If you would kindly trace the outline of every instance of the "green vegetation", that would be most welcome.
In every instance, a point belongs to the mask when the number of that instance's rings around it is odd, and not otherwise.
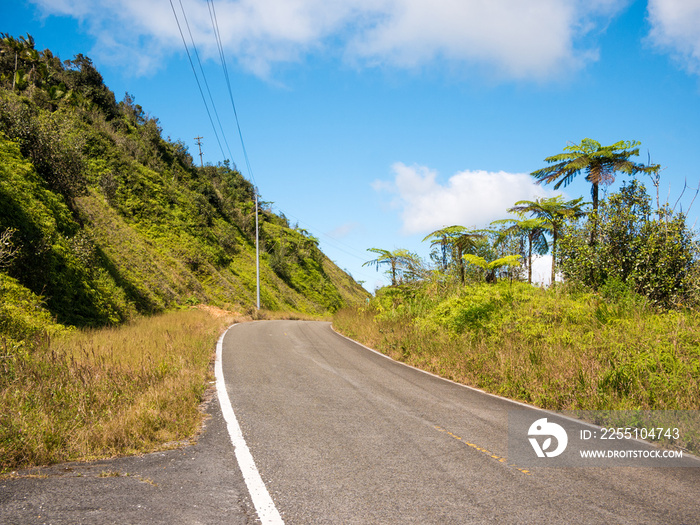
[[[580,199],[565,202],[561,197],[519,202],[507,211],[518,213],[519,218],[494,221],[490,228],[478,230],[455,225],[431,233],[423,241],[431,241],[433,266],[421,260],[397,258],[390,269],[393,285],[380,289],[367,305],[340,310],[333,318],[336,329],[394,358],[453,380],[551,410],[699,410],[700,393],[700,248],[695,234],[687,227],[684,215],[658,203],[655,211],[641,181],[632,177],[594,209],[587,209]],[[549,174],[562,185],[583,169],[594,186],[610,181],[614,171],[650,175],[657,189],[659,166],[644,167],[628,160],[638,143],[618,143],[606,149],[588,138],[579,145],[569,147],[566,154],[545,160],[563,164],[533,173],[541,182]],[[559,269],[565,281],[545,289],[531,285],[532,253],[544,253],[549,245],[553,256],[552,277]],[[695,420],[684,432],[684,441],[675,445],[700,451],[700,428]]]
[[[618,287],[606,286],[600,293],[574,292],[561,287],[542,289],[522,283],[474,284],[465,288],[432,281],[420,284],[383,288],[367,307],[337,312],[334,321],[337,328],[410,364],[423,367],[452,379],[551,409],[697,409],[700,391],[700,316],[693,312],[656,311],[638,296]]]
[[[565,227],[561,245],[560,261],[562,270],[568,281],[596,291],[606,285],[622,286],[646,298],[653,304],[662,308],[697,308],[699,299],[700,269],[698,257],[700,253],[695,233],[688,228],[683,214],[675,214],[667,207],[657,209],[655,213],[651,211],[650,198],[641,182],[633,179],[601,205],[597,212],[592,212],[588,220],[572,222]],[[589,242],[595,226],[597,242]]]
[[[599,201],[599,191],[600,185],[607,185],[613,182],[615,173],[619,172],[630,174],[659,172],[660,165],[645,166],[629,160],[631,156],[639,156],[640,141],[620,141],[608,146],[603,146],[598,142],[587,137],[578,144],[571,144],[565,147],[563,153],[552,156],[544,160],[550,165],[532,173],[539,183],[548,183],[557,182],[553,188],[557,189],[562,186],[566,186],[578,175],[583,171],[586,175],[586,179],[591,185],[591,193],[593,210],[597,210]]]
[[[658,311],[643,298],[612,281],[597,292],[571,290],[563,286],[543,289],[520,282],[473,283],[466,287],[433,279],[428,281],[380,289],[368,306],[341,310],[334,315],[334,327],[344,334],[401,361],[455,381],[548,409],[559,410],[627,410],[632,409],[697,410],[700,397],[700,315],[692,311]],[[700,451],[700,434],[687,433],[688,440],[680,445]]]
[[[606,286],[622,287],[658,308],[697,308],[700,304],[700,244],[695,233],[686,225],[686,215],[658,202],[654,211],[647,190],[639,179],[632,178],[596,208],[587,209],[581,198],[565,201],[560,197],[518,202],[507,210],[519,217],[493,221],[487,229],[471,229],[457,225],[436,230],[422,240],[431,242],[431,265],[405,250],[398,249],[391,252],[377,247],[368,250],[380,256],[364,264],[379,266],[386,263],[393,287],[408,283],[416,285],[434,280],[448,284],[458,282],[464,285],[485,280],[493,284],[501,278],[532,283],[533,254],[544,255],[551,250],[553,285],[558,268],[569,286],[595,292]],[[566,181],[584,168],[595,174],[599,183],[612,180],[612,174],[618,170],[649,175],[658,191],[660,166],[654,165],[645,167],[631,162],[627,158],[638,150],[628,151],[637,142],[619,143],[604,149],[597,142],[587,139],[581,143],[595,151],[589,155],[596,162],[594,171],[591,158],[581,160],[578,156],[565,166]],[[531,174],[543,182],[542,169]],[[578,145],[567,148],[579,154]],[[572,153],[555,157],[569,158]]]
[[[450,262],[456,266],[456,269],[462,284],[465,284],[466,278],[466,270],[464,262],[464,255],[469,253],[476,254],[483,243],[479,243],[485,240],[486,236],[484,232],[473,230],[458,225],[454,225],[434,231],[423,239],[423,242],[431,240],[431,249],[439,248],[438,252],[433,252],[433,258],[439,260],[441,272],[447,273],[450,268]]]
[[[193,317],[196,313],[175,313],[147,320],[143,317],[206,303],[259,318],[289,311],[295,316],[325,316],[343,306],[364,300],[367,292],[320,251],[316,239],[267,207],[256,211],[253,187],[228,159],[215,166],[196,167],[184,143],[164,138],[157,119],[147,114],[129,93],[118,103],[89,58],[82,54],[63,62],[48,50],[38,51],[31,36],[17,38],[0,33],[0,464],[2,469],[75,458],[152,449],[158,444],[192,435],[199,417],[195,411],[206,383],[207,368],[221,323]],[[256,312],[255,229],[256,212],[260,223],[262,312]],[[82,330],[123,325],[123,331],[106,331],[116,344],[102,342],[98,331],[83,334]],[[175,335],[179,324],[193,333]],[[143,334],[121,338],[133,329]]]
[[[183,143],[162,138],[158,120],[146,114],[129,93],[118,103],[89,58],[80,55],[63,63],[48,50],[37,52],[31,36],[16,38],[3,34],[0,45],[0,232],[14,249],[4,257],[2,271],[45,301],[46,307],[60,324],[76,326],[116,325],[137,315],[160,312],[181,304],[208,303],[247,309],[254,303],[255,291],[253,187],[227,160],[216,166],[196,167]],[[318,241],[302,230],[291,227],[285,217],[266,209],[260,211],[262,254],[262,304],[267,309],[322,314],[365,296],[360,286],[338,269],[318,250]]]
[[[552,271],[550,277],[550,283],[556,282],[556,262],[558,255],[558,240],[562,233],[567,220],[575,220],[584,217],[585,213],[583,209],[582,198],[566,201],[560,196],[550,198],[541,198],[534,201],[525,200],[516,202],[514,207],[508,209],[509,212],[522,216],[529,213],[541,222],[542,226],[551,236]],[[529,268],[528,282],[532,283],[531,274],[531,262]]]
[[[375,266],[377,270],[384,265],[388,265],[387,274],[391,276],[391,281],[393,286],[405,280],[411,281],[420,278],[423,274],[423,269],[422,264],[418,256],[404,249],[398,249],[393,251],[377,248],[369,248],[368,251],[377,254],[377,258],[364,263],[363,266]]]

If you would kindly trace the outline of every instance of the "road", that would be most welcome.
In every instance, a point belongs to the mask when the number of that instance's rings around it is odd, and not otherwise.
[[[549,468],[507,460],[508,410],[523,408],[506,400],[448,382],[387,359],[334,333],[329,323],[297,321],[266,321],[235,325],[223,340],[223,372],[228,394],[245,439],[272,500],[286,523],[441,523],[545,523],[700,524],[700,468]]]

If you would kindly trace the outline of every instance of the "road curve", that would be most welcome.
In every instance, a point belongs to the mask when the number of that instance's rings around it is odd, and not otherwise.
[[[687,524],[700,523],[700,468],[543,468],[507,462],[507,411],[519,407],[506,400],[447,382],[390,360],[334,333],[329,323],[298,321],[266,321],[235,325],[223,340],[223,370],[227,391],[247,443],[272,499],[286,523],[556,523]]]

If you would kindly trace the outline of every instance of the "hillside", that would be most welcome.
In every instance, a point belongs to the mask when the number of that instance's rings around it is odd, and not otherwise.
[[[64,325],[95,326],[119,324],[137,315],[160,312],[178,305],[205,303],[245,310],[255,306],[254,188],[227,159],[216,166],[197,167],[183,142],[164,138],[157,119],[147,114],[128,93],[119,103],[89,59],[81,54],[63,63],[48,50],[36,51],[33,38],[2,35],[0,62],[0,234],[3,238],[0,254],[1,295],[0,334],[19,341],[48,323],[34,323],[43,317]],[[367,294],[351,277],[334,265],[319,249],[317,240],[263,206],[259,213],[261,252],[261,302],[264,309],[323,314],[364,298]]]

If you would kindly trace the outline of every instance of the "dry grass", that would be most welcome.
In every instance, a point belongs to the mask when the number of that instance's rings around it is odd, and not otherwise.
[[[396,359],[456,381],[550,409],[565,410],[618,410],[635,409],[658,410],[695,410],[699,408],[700,390],[697,342],[700,338],[700,322],[691,323],[673,316],[664,320],[639,318],[594,331],[559,331],[561,327],[549,324],[546,332],[535,327],[509,330],[502,328],[497,333],[457,334],[421,327],[411,320],[378,320],[370,311],[344,310],[335,315],[334,326],[341,332]]]
[[[233,313],[211,308],[178,311],[139,320],[117,328],[80,331],[55,339],[42,338],[34,346],[0,360],[0,471],[71,460],[90,459],[151,451],[190,439],[195,435],[202,421],[202,415],[198,408],[212,375],[211,366],[217,338],[224,328],[239,319]]]
[[[247,312],[247,318],[254,320],[297,320],[320,321],[331,321],[333,315],[327,314],[312,314],[299,312],[277,311],[263,309],[257,310],[251,307]]]
[[[692,312],[658,312],[645,308],[623,307],[594,296],[576,297],[561,293],[526,290],[520,297],[514,289],[514,299],[496,301],[497,288],[467,291],[457,300],[438,300],[427,308],[426,296],[393,298],[393,303],[376,298],[370,307],[341,310],[334,317],[334,326],[344,334],[382,352],[395,359],[455,381],[551,410],[625,411],[634,410],[697,411],[700,407],[700,316]],[[700,449],[700,429],[695,428],[683,446],[696,450]],[[456,320],[463,322],[460,330],[455,329]],[[482,307],[489,304],[498,305],[492,310]]]

